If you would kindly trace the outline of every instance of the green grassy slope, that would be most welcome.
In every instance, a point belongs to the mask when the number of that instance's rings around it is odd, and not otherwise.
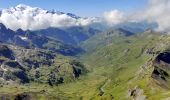
[[[126,36],[118,36],[110,38],[110,42],[102,42],[102,46],[97,44],[92,45],[90,40],[86,43],[92,46],[99,46],[88,53],[82,56],[79,60],[84,63],[87,68],[89,72],[83,76],[82,76],[71,82],[67,83],[60,84],[56,86],[51,87],[45,84],[41,84],[33,83],[23,86],[7,86],[1,87],[1,94],[5,94],[7,93],[15,95],[19,93],[26,92],[30,92],[35,94],[35,97],[41,100],[47,100],[47,98],[54,100],[58,99],[59,100],[63,99],[64,100],[110,100],[114,98],[116,100],[130,100],[133,98],[128,96],[128,90],[133,88],[137,86],[143,90],[143,94],[150,100],[158,100],[166,98],[170,96],[169,90],[159,87],[150,76],[153,69],[150,63],[151,59],[154,59],[155,55],[147,53],[147,51],[154,52],[168,50],[169,46],[169,42],[170,40],[169,36],[157,34],[158,33],[142,33],[134,36],[124,37]],[[141,69],[143,65],[148,66],[146,70]],[[59,61],[55,63],[60,63]]]
[[[155,55],[146,53],[147,50],[150,50],[152,52],[163,51],[168,49],[169,38],[167,37],[170,37],[165,35],[161,35],[158,33],[141,33],[143,34],[138,34],[135,36],[131,36],[126,38],[122,37],[119,37],[119,41],[112,41],[107,45],[102,48],[98,49],[94,52],[85,56],[84,59],[89,65],[93,66],[93,71],[98,71],[98,75],[104,76],[106,79],[106,83],[109,79],[109,83],[107,83],[104,87],[105,92],[103,96],[97,96],[96,94],[95,99],[100,98],[106,98],[106,99],[115,97],[114,98],[117,100],[126,100],[128,96],[128,90],[137,86],[144,90],[144,94],[146,95],[148,99],[153,100],[159,100],[164,97],[168,97],[167,93],[166,96],[162,96],[163,92],[168,92],[161,88],[161,89],[155,84],[154,83],[151,77],[151,74],[153,70],[153,68],[148,68],[148,71],[143,71],[145,72],[140,73],[141,67],[151,60],[152,59],[154,59]],[[111,38],[114,39],[115,37]]]
[[[140,75],[138,73],[143,65],[148,62],[151,58],[154,58],[154,56],[150,54],[145,53],[148,49],[152,49],[154,51],[158,51],[165,50],[162,48],[157,48],[161,42],[162,43],[163,43],[162,39],[168,39],[158,34],[148,34],[142,33],[144,34],[139,34],[135,36],[131,36],[126,38],[124,37],[120,37],[119,41],[114,42],[114,41],[104,46],[99,49],[96,49],[91,55],[91,53],[84,56],[81,60],[85,62],[89,67],[90,73],[86,76],[82,77],[77,81],[76,82],[60,86],[59,89],[68,95],[69,94],[74,97],[81,98],[84,100],[90,100],[88,99],[97,100],[103,99],[110,100],[111,98],[115,98],[117,100],[123,100],[132,99],[128,97],[128,90],[136,86],[138,86],[144,90],[144,94],[147,96],[151,96],[151,97],[147,97],[152,100],[153,95],[156,95],[160,93],[158,92],[152,94],[152,91],[148,89],[148,84],[152,82],[152,80],[149,74],[149,72],[145,72],[149,75],[147,75],[142,79],[139,77],[135,77]],[[153,84],[152,83],[151,88],[159,89],[157,85]],[[152,72],[152,68],[151,67],[150,72],[151,73]],[[162,91],[164,90],[163,88]],[[67,92],[64,91],[66,90]]]

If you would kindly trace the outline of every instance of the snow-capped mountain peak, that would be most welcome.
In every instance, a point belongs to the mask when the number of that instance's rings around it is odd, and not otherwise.
[[[20,8],[25,8],[30,7],[30,6],[23,4],[19,4],[15,7]]]
[[[7,27],[13,30],[16,30],[20,28],[24,30],[33,30],[44,29],[50,27],[66,27],[75,26],[88,25],[92,23],[97,22],[97,19],[93,18],[86,18],[80,17],[74,14],[70,13],[65,13],[54,10],[47,10],[37,7],[33,7],[22,4],[20,4],[15,7],[12,7],[5,9],[2,10],[2,13],[0,13],[0,23],[2,23]]]

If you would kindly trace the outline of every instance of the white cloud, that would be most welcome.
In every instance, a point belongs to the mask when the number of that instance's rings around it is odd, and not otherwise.
[[[7,9],[3,9],[0,18],[0,22],[4,24],[7,27],[13,30],[16,30],[20,28],[24,30],[31,30],[44,29],[50,27],[66,27],[73,26],[86,25],[90,24],[95,21],[95,18],[79,18],[77,19],[67,15],[68,14],[61,14],[55,13],[57,14],[47,13],[47,10],[44,10],[40,8],[35,7],[33,8],[29,6],[23,5],[22,4],[15,7],[14,7]]]
[[[146,8],[144,9],[138,10],[134,13],[128,14],[126,14],[117,10],[113,10],[109,12],[105,12],[104,15],[104,17],[105,21],[111,25],[117,24],[121,23],[125,21],[133,21],[138,22],[142,21],[155,22],[159,25],[158,26],[157,30],[160,31],[170,31],[170,0],[148,0],[148,4]]]
[[[109,25],[113,25],[118,24],[124,21],[125,20],[125,16],[124,13],[117,10],[111,10],[113,11],[105,12],[104,15],[104,21],[106,21]]]
[[[47,10],[44,10],[40,8],[35,7],[31,7],[23,5],[19,5],[16,7],[7,9],[3,9],[0,18],[0,22],[6,25],[7,27],[12,29],[15,30],[19,28],[21,28],[24,30],[30,29],[31,30],[44,29],[50,27],[65,27],[74,26],[87,25],[98,22],[102,23],[106,23],[109,25],[114,25],[125,22],[126,21],[132,21],[139,22],[144,20],[150,22],[154,22],[158,23],[158,27],[157,30],[162,31],[170,31],[170,5],[170,0],[148,0],[148,5],[145,9],[139,10],[134,13],[129,14],[122,12],[118,10],[114,10],[110,11],[104,13],[102,20],[99,18],[77,18],[71,17],[66,14],[60,13],[55,14],[49,13],[47,13]]]
[[[136,11],[136,13],[134,13],[131,17],[131,19],[135,19],[137,21],[145,20],[149,22],[155,22],[159,25],[158,26],[157,30],[160,31],[170,31],[170,23],[169,25],[170,19],[170,0],[148,0],[148,7],[144,9],[142,10],[144,11]]]
[[[156,21],[158,24],[159,25],[158,30],[162,31],[166,30],[164,31],[170,31],[170,23],[169,25],[170,19],[170,12],[169,14],[170,10],[170,0],[149,0],[149,7],[146,12],[145,15],[146,13],[145,17],[149,20],[152,21]]]

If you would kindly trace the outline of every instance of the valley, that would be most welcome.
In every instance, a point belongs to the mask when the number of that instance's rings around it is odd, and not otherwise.
[[[23,20],[18,14],[29,14],[29,18],[35,21],[35,25],[31,26],[32,24],[20,26],[12,27],[4,22],[0,24],[0,99],[3,100],[169,100],[170,94],[170,36],[168,31],[159,31],[154,28],[158,26],[154,23],[149,23],[145,21],[140,22],[130,21],[126,21],[116,25],[110,26],[98,22],[101,18],[83,18],[70,13],[59,12],[54,10],[51,11],[36,7],[32,7],[22,4],[15,7],[8,8],[0,11],[0,18],[5,15],[14,15],[19,20]],[[45,18],[50,16],[55,21],[45,20],[41,26],[37,25],[36,18],[40,15]],[[64,16],[60,23],[62,27],[58,27],[58,19]],[[80,25],[91,21],[96,23],[88,25]],[[45,24],[50,24],[47,28]]]
[[[99,48],[95,48],[86,53],[82,54],[74,58],[83,63],[87,71],[84,75],[82,75],[76,79],[70,79],[66,76],[67,82],[64,77],[64,83],[52,86],[45,83],[40,83],[42,84],[37,83],[39,79],[41,82],[43,78],[38,79],[37,82],[31,81],[33,82],[25,84],[18,86],[17,84],[13,85],[3,85],[1,94],[10,94],[12,96],[19,94],[24,93],[35,98],[48,99],[46,98],[57,99],[63,99],[76,100],[74,99],[81,100],[79,99],[86,100],[91,100],[89,99],[99,100],[104,99],[109,100],[113,99],[123,100],[127,99],[138,98],[136,97],[130,96],[128,91],[133,88],[138,87],[143,90],[145,96],[150,100],[160,100],[157,98],[168,97],[168,94],[162,96],[160,93],[164,94],[166,92],[166,88],[161,87],[152,79],[151,75],[153,71],[152,62],[159,53],[156,52],[163,52],[168,50],[168,42],[169,40],[168,35],[163,35],[159,33],[156,34],[151,32],[149,34],[148,31],[134,35],[127,36],[120,34],[119,36],[120,31],[116,31],[117,35],[105,34],[112,36],[107,36],[105,40],[109,39],[109,41],[104,41],[98,45],[91,43],[91,39],[85,42],[84,46],[85,45],[89,44],[95,47],[99,46]],[[54,64],[63,68],[67,65],[67,61],[68,57],[64,57],[60,56],[62,57],[57,58]],[[49,73],[45,67],[42,69],[42,73]],[[112,34],[115,33],[111,30]],[[9,92],[8,91],[8,90],[14,90]],[[59,71],[64,69],[58,69]],[[48,70],[52,68],[49,67]],[[157,97],[154,96],[157,94]],[[115,40],[118,39],[118,41]]]

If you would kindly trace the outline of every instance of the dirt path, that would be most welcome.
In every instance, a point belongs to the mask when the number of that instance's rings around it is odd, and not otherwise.
[[[108,79],[107,79],[103,85],[101,86],[99,90],[100,90],[100,96],[104,95],[105,94],[105,90],[104,89],[107,84],[112,80]]]
[[[6,60],[8,61],[4,61],[1,65],[0,67],[3,71],[7,71],[7,69],[2,66],[6,65],[4,64],[10,60]]]

